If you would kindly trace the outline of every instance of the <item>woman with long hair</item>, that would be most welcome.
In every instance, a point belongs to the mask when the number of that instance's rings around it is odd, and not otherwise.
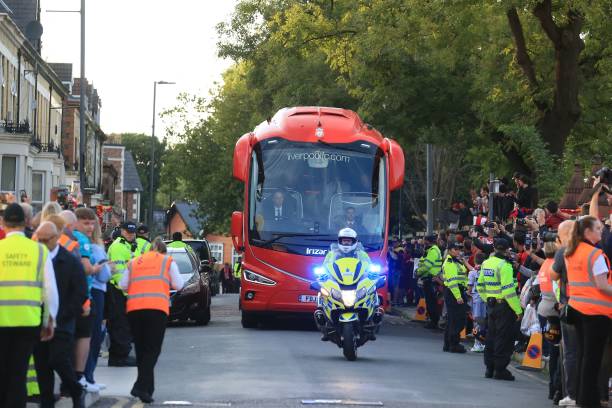
[[[600,401],[606,397],[598,394],[598,374],[601,367],[604,351],[611,328],[612,314],[612,281],[610,275],[610,265],[609,261],[601,249],[595,247],[601,239],[603,227],[602,223],[594,217],[586,216],[577,221],[574,225],[570,239],[565,252],[569,293],[569,314],[570,322],[575,325],[577,336],[577,366],[578,372],[577,397],[576,404],[584,408],[600,406]]]
[[[96,367],[101,345],[103,341],[105,333],[102,327],[102,323],[104,318],[105,300],[106,284],[111,279],[113,265],[108,260],[105,250],[99,219],[96,217],[91,239],[91,248],[92,262],[104,264],[99,273],[93,275],[91,291],[92,303],[92,329],[89,352],[87,358],[84,372],[84,376],[88,387],[94,389],[104,389],[105,385],[100,383],[96,383],[94,377],[94,372]]]

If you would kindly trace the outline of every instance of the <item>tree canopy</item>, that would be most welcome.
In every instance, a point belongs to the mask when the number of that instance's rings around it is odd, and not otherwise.
[[[185,119],[183,128],[173,130],[180,142],[167,154],[162,178],[185,197],[199,202],[207,219],[209,231],[227,231],[231,211],[241,208],[241,186],[230,178],[233,146],[238,138],[282,107],[301,105],[324,105],[354,109],[368,122],[403,145],[407,158],[406,206],[419,217],[424,211],[424,143],[434,143],[436,155],[434,189],[442,207],[457,197],[466,197],[470,186],[479,187],[491,171],[503,176],[517,170],[534,178],[542,200],[558,199],[575,161],[587,164],[596,153],[612,160],[612,25],[612,4],[608,2],[545,0],[462,1],[378,0],[240,0],[230,20],[219,24],[219,55],[234,60],[234,65],[224,74],[222,83],[207,96],[183,96],[178,107],[168,113]],[[188,120],[185,112],[198,111],[200,119]]]

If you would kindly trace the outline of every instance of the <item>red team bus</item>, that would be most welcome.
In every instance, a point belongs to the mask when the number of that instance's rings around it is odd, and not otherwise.
[[[386,261],[390,192],[402,187],[404,176],[404,155],[400,146],[363,122],[355,112],[345,109],[317,107],[283,108],[271,118],[240,138],[235,147],[233,161],[233,176],[245,184],[243,212],[234,212],[232,216],[231,233],[234,246],[242,255],[242,269],[240,303],[243,328],[256,327],[262,316],[286,313],[313,313],[316,305],[316,293],[308,287],[315,278],[314,268],[321,264],[332,242],[337,242],[338,230],[347,227],[353,228],[372,261],[382,266],[382,273],[386,273]],[[384,306],[390,305],[385,287],[380,292]]]

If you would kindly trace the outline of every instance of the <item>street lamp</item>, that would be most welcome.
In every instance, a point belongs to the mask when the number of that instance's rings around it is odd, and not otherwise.
[[[150,162],[150,169],[149,192],[150,195],[149,200],[148,225],[151,232],[153,228],[153,222],[154,190],[153,186],[154,182],[154,160],[155,156],[154,152],[155,146],[155,130],[156,108],[156,89],[157,85],[172,85],[176,82],[160,81],[154,81],[153,108],[152,131],[151,147]]]

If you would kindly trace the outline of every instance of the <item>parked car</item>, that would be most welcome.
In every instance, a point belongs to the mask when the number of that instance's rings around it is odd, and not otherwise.
[[[220,290],[220,285],[219,272],[214,268],[217,261],[211,254],[208,241],[204,239],[184,239],[183,241],[191,247],[199,258],[201,264],[208,269],[208,272],[210,280],[211,296],[215,296]]]
[[[177,264],[180,274],[184,281],[184,287],[180,291],[170,290],[170,321],[178,320],[183,321],[192,320],[201,325],[205,325],[209,323],[211,316],[210,305],[211,307],[211,299],[210,278],[208,272],[208,268],[200,264],[199,260],[190,252],[183,248],[168,248],[168,253]]]

